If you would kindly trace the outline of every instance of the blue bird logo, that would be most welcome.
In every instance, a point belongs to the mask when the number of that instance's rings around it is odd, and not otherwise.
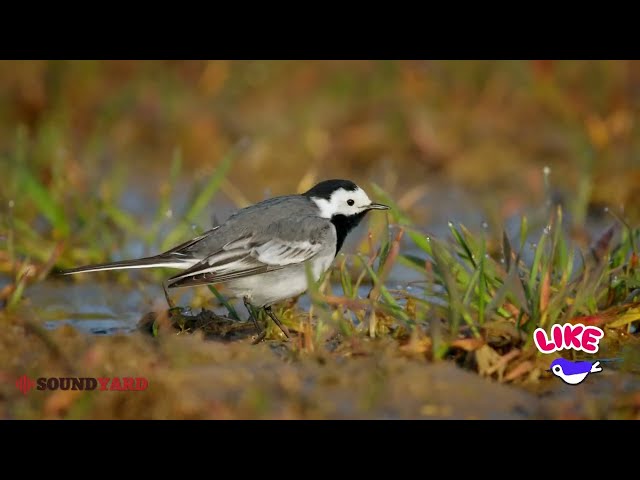
[[[602,367],[600,365],[600,361],[591,362],[589,361],[581,361],[573,362],[562,358],[558,358],[552,362],[549,370],[566,383],[570,385],[578,385],[591,373],[596,373],[602,371]]]

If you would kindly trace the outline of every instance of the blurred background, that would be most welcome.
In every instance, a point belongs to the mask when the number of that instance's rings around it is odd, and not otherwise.
[[[626,209],[628,215],[638,215],[636,198],[640,192],[638,113],[640,105],[640,63],[632,61],[7,61],[0,63],[0,148],[5,162],[12,161],[18,136],[25,134],[29,153],[23,159],[42,168],[38,172],[45,185],[57,176],[51,169],[64,164],[65,188],[80,192],[97,187],[93,195],[110,195],[100,189],[100,178],[119,172],[125,180],[123,190],[135,190],[127,205],[139,216],[145,208],[134,192],[155,193],[168,176],[173,156],[179,150],[187,187],[210,174],[233,147],[244,138],[246,145],[229,170],[225,194],[250,202],[304,188],[319,178],[346,177],[365,183],[373,180],[425,221],[483,209],[503,217],[544,199],[543,166],[549,166],[555,196],[568,204],[579,224],[591,211],[606,206]],[[6,185],[2,187],[3,200],[15,193]]]

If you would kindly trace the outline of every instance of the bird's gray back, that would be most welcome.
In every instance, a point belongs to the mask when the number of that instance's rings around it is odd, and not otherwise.
[[[314,242],[322,241],[331,235],[335,236],[335,230],[329,220],[319,217],[317,207],[309,198],[299,195],[289,195],[268,199],[240,210],[231,216],[218,228],[214,230],[200,241],[181,251],[185,253],[189,253],[197,257],[204,257],[221,249],[227,244],[249,236],[258,239],[278,238],[287,242],[304,241]]]

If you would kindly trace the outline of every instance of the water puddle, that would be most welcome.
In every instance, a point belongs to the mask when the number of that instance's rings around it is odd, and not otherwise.
[[[31,300],[33,310],[42,321],[44,326],[50,329],[57,328],[63,325],[70,325],[85,333],[100,335],[120,334],[133,332],[145,306],[144,295],[135,289],[123,287],[113,283],[81,284],[71,284],[61,281],[48,281],[30,286],[24,294]]]

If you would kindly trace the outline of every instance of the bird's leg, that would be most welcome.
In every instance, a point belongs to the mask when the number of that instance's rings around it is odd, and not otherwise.
[[[268,307],[264,307],[265,312],[269,315],[274,322],[281,330],[287,338],[290,338],[290,334],[287,327],[283,324],[281,322],[273,312],[271,306],[266,306]]]
[[[259,325],[256,317],[254,313],[253,308],[249,301],[247,297],[243,297],[243,302],[248,312],[250,317],[253,322],[257,332],[260,335],[262,335],[262,339],[266,333],[261,329]]]
[[[249,301],[247,297],[243,297],[243,302],[246,308],[249,313],[249,315],[253,322],[255,327],[258,334],[256,338],[252,343],[253,345],[260,343],[266,336],[266,329],[261,329],[260,327],[252,306]]]
[[[175,304],[170,297],[168,292],[167,285],[167,281],[163,281],[162,285],[163,287],[165,297],[170,310],[171,310],[175,308]]]

